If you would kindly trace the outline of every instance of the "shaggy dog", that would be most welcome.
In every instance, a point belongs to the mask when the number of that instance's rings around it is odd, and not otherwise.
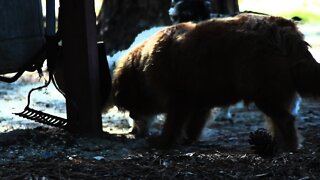
[[[268,117],[267,121],[271,127],[272,135],[282,151],[291,151],[296,150],[299,144],[298,134],[295,125],[295,119],[291,112],[298,96],[315,95],[320,95],[320,87],[318,78],[320,74],[320,67],[308,50],[308,45],[293,21],[278,17],[248,14],[242,14],[232,18],[212,19],[197,24],[191,23],[183,23],[171,26],[157,33],[139,45],[120,60],[116,67],[113,77],[112,102],[121,109],[129,111],[131,117],[137,121],[146,119],[160,113],[166,113],[166,118],[161,135],[150,139],[151,144],[156,147],[163,148],[169,147],[177,143],[190,143],[197,140],[213,107],[226,106],[242,101],[247,104],[252,102]]]

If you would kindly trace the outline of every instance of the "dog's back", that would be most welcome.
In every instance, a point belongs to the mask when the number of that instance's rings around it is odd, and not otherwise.
[[[155,91],[161,91],[164,95],[168,95],[184,101],[182,104],[210,105],[214,106],[226,105],[242,99],[246,101],[252,101],[263,89],[271,91],[287,93],[289,91],[294,91],[294,87],[289,64],[295,59],[290,59],[294,52],[288,52],[290,48],[287,41],[287,36],[293,36],[296,41],[303,41],[301,34],[297,31],[294,23],[289,20],[275,17],[271,18],[265,16],[249,15],[242,15],[234,18],[211,20],[200,23],[192,30],[180,36],[174,36],[164,41],[159,40],[153,48],[153,51],[148,50],[150,55],[147,63],[143,63],[146,76],[150,81],[151,85]]]

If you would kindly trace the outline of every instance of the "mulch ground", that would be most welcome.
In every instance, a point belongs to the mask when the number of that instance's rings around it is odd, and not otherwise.
[[[235,143],[230,140],[229,133],[218,135],[222,142],[212,141],[202,141],[190,146],[180,146],[170,150],[162,151],[149,148],[143,139],[136,139],[129,136],[109,136],[96,138],[82,137],[57,129],[40,127],[35,129],[19,130],[0,134],[0,179],[256,179],[260,178],[267,179],[320,179],[320,130],[319,121],[320,113],[319,108],[320,103],[313,100],[304,100],[301,106],[299,128],[304,138],[303,147],[294,153],[277,153],[270,157],[261,157],[252,151],[247,140],[250,132],[246,135],[241,135],[238,140],[244,143]],[[232,131],[246,131],[239,121],[234,121]],[[246,113],[251,117],[257,111],[246,112],[240,111]]]

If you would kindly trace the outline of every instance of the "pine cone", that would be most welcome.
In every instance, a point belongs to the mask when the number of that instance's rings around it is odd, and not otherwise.
[[[272,156],[276,153],[277,149],[275,141],[273,141],[272,136],[265,130],[267,129],[259,129],[254,132],[251,132],[249,136],[249,140],[248,140],[252,150],[254,150],[255,153],[263,157],[268,157]]]

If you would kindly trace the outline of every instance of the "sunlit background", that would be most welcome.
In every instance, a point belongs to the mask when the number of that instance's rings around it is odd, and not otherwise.
[[[320,22],[320,0],[239,0],[239,4],[240,8],[241,11],[248,10],[256,11],[261,12],[267,13],[272,15],[276,15],[283,16],[289,18],[294,16],[298,16],[302,18],[304,22],[311,23],[315,23],[319,24]]]
[[[260,12],[287,17],[299,16],[303,18],[305,22],[312,23],[320,23],[320,0],[239,0],[240,11],[248,10]],[[103,0],[95,0],[95,8],[97,15],[101,7]],[[42,0],[43,6],[45,7],[45,1],[47,0]],[[59,0],[56,0],[56,4],[58,4]],[[45,8],[44,8],[44,12],[45,14]]]
[[[94,0],[95,6],[95,11],[98,16],[98,14],[99,13],[103,0]],[[46,5],[46,0],[40,0],[42,1],[43,13],[45,16],[46,12],[46,7],[45,9]],[[57,10],[59,6],[59,0],[55,0],[56,8],[56,12],[57,14]]]

